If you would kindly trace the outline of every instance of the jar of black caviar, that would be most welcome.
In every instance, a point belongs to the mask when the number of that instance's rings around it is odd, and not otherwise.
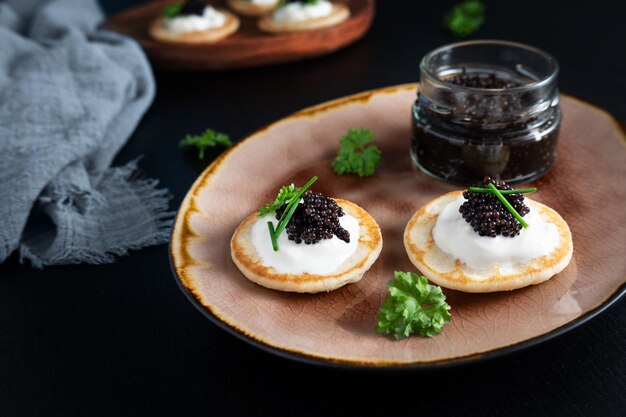
[[[445,46],[428,53],[421,61],[418,97],[413,107],[413,136],[410,150],[415,164],[423,171],[437,178],[456,183],[467,184],[477,182],[488,176],[511,182],[529,181],[545,174],[553,165],[561,116],[557,83],[558,65],[554,58],[541,50],[521,44],[502,41],[470,41]]]

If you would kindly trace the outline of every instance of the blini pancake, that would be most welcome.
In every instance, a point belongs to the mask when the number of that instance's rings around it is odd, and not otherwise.
[[[149,30],[151,37],[157,40],[165,42],[194,45],[203,44],[208,44],[218,42],[237,31],[240,25],[239,19],[233,14],[225,10],[218,10],[225,15],[226,19],[224,25],[216,28],[203,31],[198,31],[183,33],[173,33],[165,29],[164,24],[164,18],[160,18],[154,21]]]
[[[506,272],[498,265],[486,270],[474,270],[437,247],[433,239],[432,231],[441,212],[447,205],[461,197],[463,191],[456,191],[444,195],[431,201],[418,210],[409,221],[405,229],[404,238],[405,249],[412,263],[431,281],[443,287],[470,293],[481,293],[512,290],[543,282],[562,271],[570,262],[573,252],[573,244],[570,229],[562,217],[555,210],[525,197],[525,202],[531,210],[535,210],[545,221],[556,225],[559,235],[559,243],[556,249],[548,255],[532,259],[527,263],[506,267]]]
[[[349,9],[346,5],[333,3],[333,9],[329,15],[317,18],[294,22],[290,22],[278,23],[274,21],[272,15],[265,16],[259,20],[258,25],[261,30],[272,33],[292,32],[314,30],[336,25],[348,19],[350,15]]]
[[[235,11],[240,14],[245,16],[254,17],[266,15],[271,13],[275,10],[278,3],[271,5],[265,5],[255,4],[251,2],[247,1],[237,0],[228,0],[228,6]]]
[[[305,273],[299,274],[280,273],[270,266],[263,265],[256,249],[252,243],[251,235],[252,227],[258,219],[258,215],[254,213],[247,218],[237,227],[231,240],[231,255],[234,262],[244,275],[250,280],[265,287],[277,290],[304,293],[313,293],[333,290],[347,284],[359,281],[379,256],[382,248],[382,236],[379,226],[371,216],[363,209],[357,205],[346,200],[336,199],[337,204],[342,207],[345,213],[357,219],[359,223],[360,231],[358,246],[355,252],[330,274],[322,275]]]

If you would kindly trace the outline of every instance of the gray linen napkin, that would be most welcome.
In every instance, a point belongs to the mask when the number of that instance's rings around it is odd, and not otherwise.
[[[86,262],[97,263],[113,262],[113,257],[135,248],[167,242],[172,215],[168,211],[168,191],[155,188],[158,181],[137,177],[135,163],[116,168],[109,167],[113,158],[126,141],[154,97],[154,81],[144,54],[134,42],[120,35],[97,28],[104,17],[94,0],[16,0],[0,3],[0,263],[18,248],[22,259],[28,259],[35,266]]]

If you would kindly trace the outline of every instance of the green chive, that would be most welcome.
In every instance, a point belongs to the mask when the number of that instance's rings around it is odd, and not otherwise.
[[[274,251],[278,251],[278,248],[277,237],[275,234],[275,230],[272,222],[270,221],[267,222],[271,239]]]
[[[284,219],[286,215],[289,210],[294,204],[298,204],[301,196],[318,178],[319,177],[315,176],[312,178],[301,188],[299,190],[289,202],[279,221],[279,225]],[[278,226],[277,229],[275,230],[278,230]]]
[[[316,176],[314,176],[306,183],[290,201],[282,215],[276,228],[274,233],[269,232],[272,238],[272,242],[277,241],[278,238],[283,231],[293,215],[300,201],[302,194],[319,178]],[[275,247],[273,245],[274,251],[278,251],[277,243]]]
[[[277,228],[274,233],[275,239],[277,239],[283,231],[285,228],[287,224],[293,215],[298,206],[298,204],[294,204],[294,205],[290,207],[286,217],[285,218],[281,223],[279,223]],[[278,247],[275,247],[274,250],[278,252]]]
[[[177,2],[177,3],[164,7],[163,12],[164,17],[169,18],[173,18],[180,14],[182,10],[184,5],[183,2]]]
[[[505,190],[499,190],[499,192],[503,195],[516,194],[520,194],[536,192],[538,188],[525,188],[527,189]],[[472,192],[481,193],[491,193],[493,192],[489,189],[474,187],[469,187],[468,190]]]
[[[299,203],[302,195],[319,177],[315,176],[305,184],[291,200],[282,215],[278,225],[276,228],[275,233],[278,238],[284,229],[295,211],[295,209]]]
[[[491,191],[502,203],[507,209],[520,223],[525,229],[529,226],[525,220],[521,216],[502,194],[492,183],[489,183],[488,186]]]

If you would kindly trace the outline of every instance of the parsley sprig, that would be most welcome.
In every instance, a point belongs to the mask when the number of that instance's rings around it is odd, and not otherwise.
[[[180,14],[183,8],[184,4],[185,3],[181,1],[174,4],[169,5],[164,7],[162,12],[164,17],[167,18],[171,18],[175,17]]]
[[[295,212],[303,194],[319,177],[313,176],[302,188],[297,188],[292,184],[281,188],[275,200],[264,207],[257,210],[257,214],[260,216],[273,213],[285,204],[287,205],[275,229],[271,221],[267,221],[271,241],[274,251],[278,251],[278,238],[284,230]]]
[[[450,307],[446,302],[446,298],[439,286],[429,284],[427,278],[412,272],[405,272],[397,271],[393,273],[396,278],[388,283],[389,294],[385,299],[376,317],[377,322],[376,331],[380,334],[387,335],[391,334],[397,339],[407,337],[413,333],[423,336],[432,337],[441,331],[443,326],[451,320]]]
[[[264,215],[273,213],[284,204],[288,203],[297,193],[299,190],[293,183],[289,185],[281,187],[279,191],[275,200],[268,204],[264,207],[258,209],[257,212],[259,216],[264,216]]]
[[[205,150],[209,147],[214,147],[219,145],[225,147],[233,146],[229,136],[223,133],[217,132],[211,129],[208,129],[200,135],[188,135],[180,141],[179,145],[180,147],[187,146],[196,146],[199,150],[199,158],[204,160]]]
[[[485,5],[481,0],[468,0],[456,4],[451,11],[444,16],[444,24],[455,36],[464,37],[468,36],[477,30],[483,24],[485,19],[484,17]]]
[[[355,174],[361,177],[370,176],[374,174],[381,158],[381,151],[374,145],[370,143],[374,140],[374,135],[369,129],[350,129],[345,136],[340,137],[340,147],[337,155],[335,159],[332,163],[332,168],[335,173],[339,175],[350,174]]]

